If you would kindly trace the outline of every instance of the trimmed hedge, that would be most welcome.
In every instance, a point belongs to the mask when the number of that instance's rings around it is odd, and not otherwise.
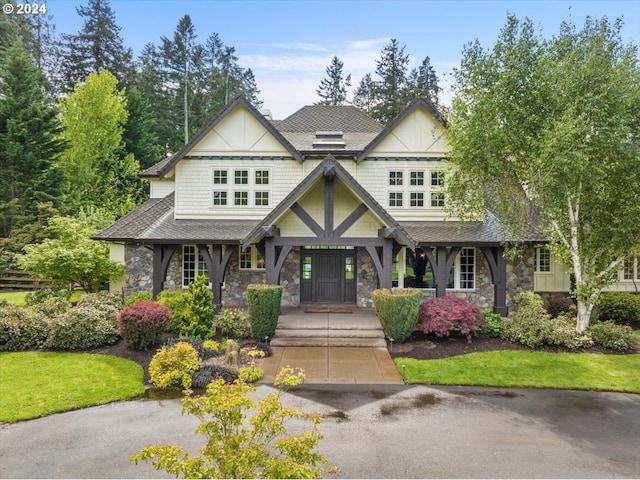
[[[418,315],[420,304],[422,297],[422,291],[418,289],[414,289],[392,288],[393,289],[377,289],[372,292],[372,298],[376,314],[378,317],[385,333],[393,342],[402,343],[408,339],[418,323]]]
[[[640,323],[640,294],[636,294],[628,292],[604,292],[600,294],[598,301],[599,313],[600,311],[599,320],[604,321],[610,320],[618,323],[631,324],[636,323]]]
[[[274,336],[280,311],[282,292],[283,288],[279,285],[252,284],[247,287],[247,295],[249,319],[251,326],[251,333],[253,338],[259,341],[263,340],[267,337],[271,338]]]

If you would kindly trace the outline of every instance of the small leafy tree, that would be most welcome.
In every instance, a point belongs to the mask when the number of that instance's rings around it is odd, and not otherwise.
[[[477,331],[486,324],[482,313],[477,305],[470,303],[467,299],[448,294],[444,296],[435,298],[421,305],[419,315],[421,328],[424,333],[434,333],[437,337],[449,336],[451,331],[456,331],[465,336],[470,344],[472,334],[477,334]]]
[[[322,436],[317,428],[322,420],[318,413],[310,414],[282,406],[281,393],[283,388],[300,384],[304,379],[304,372],[288,367],[280,371],[275,382],[278,392],[271,393],[258,404],[249,397],[249,393],[255,392],[255,388],[242,382],[226,384],[222,378],[208,384],[206,396],[186,397],[183,401],[183,412],[197,417],[201,422],[195,433],[207,436],[207,443],[199,452],[200,456],[192,456],[185,450],[176,446],[159,446],[147,447],[131,457],[134,462],[151,460],[155,468],[177,476],[182,475],[188,478],[320,478],[322,471],[321,464],[326,463],[326,459],[313,451]],[[286,422],[290,419],[308,420],[312,424],[311,431],[287,435]],[[248,412],[256,410],[255,415],[246,422]]]
[[[87,292],[96,292],[102,290],[108,281],[120,277],[124,272],[124,267],[118,263],[109,259],[109,250],[106,243],[90,239],[98,231],[89,222],[70,217],[57,217],[50,218],[47,229],[51,237],[39,244],[28,245],[24,247],[26,254],[18,257],[18,263],[22,269],[33,272],[35,276],[41,279],[51,279],[60,284],[77,284]]]

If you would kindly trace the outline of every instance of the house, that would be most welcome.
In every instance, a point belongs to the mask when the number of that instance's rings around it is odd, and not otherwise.
[[[505,315],[517,292],[534,289],[540,258],[536,248],[537,237],[524,238],[525,256],[508,260],[503,254],[503,233],[492,214],[478,221],[461,223],[445,212],[448,144],[444,119],[434,106],[422,98],[413,103],[389,125],[383,126],[353,106],[306,106],[282,121],[274,121],[240,97],[233,100],[183,149],[141,173],[150,183],[150,199],[94,237],[111,243],[111,258],[125,264],[125,276],[110,285],[112,291],[134,292],[184,288],[200,274],[207,274],[216,305],[246,305],[245,288],[252,283],[282,284],[284,306],[314,303],[349,304],[370,308],[372,290],[396,285],[424,287],[425,297],[452,292]]]

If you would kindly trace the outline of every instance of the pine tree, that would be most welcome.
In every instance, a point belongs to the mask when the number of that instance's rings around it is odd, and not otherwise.
[[[36,214],[38,202],[57,201],[60,195],[61,173],[54,165],[57,156],[62,148],[60,141],[55,138],[60,128],[55,107],[49,103],[44,94],[46,83],[41,71],[34,65],[21,40],[19,40],[5,52],[0,69],[0,165],[2,173],[0,177],[0,236],[8,237],[13,229],[31,221]]]
[[[121,27],[117,25],[114,12],[110,7],[108,0],[88,0],[88,7],[81,6],[76,9],[77,13],[85,19],[82,29],[75,35],[62,35],[63,48],[62,57],[62,72],[63,80],[67,89],[71,90],[78,81],[82,81],[92,72],[109,71],[117,77],[121,85],[128,85],[133,79],[135,71],[132,60],[133,56],[131,49],[125,47],[120,36]]]
[[[148,168],[154,164],[162,158],[163,154],[162,148],[158,143],[158,138],[154,131],[154,121],[149,103],[142,95],[139,89],[134,86],[126,90],[128,117],[123,129],[124,153],[132,153],[142,169]]]
[[[397,39],[392,39],[390,43],[384,46],[382,50],[380,59],[376,61],[376,74],[380,77],[379,81],[374,83],[374,89],[373,91],[375,102],[371,112],[372,116],[384,124],[387,124],[397,116],[406,106],[405,90],[407,85],[407,73],[409,62],[409,55],[405,55],[405,46],[400,47]]]
[[[375,104],[374,93],[374,83],[369,72],[361,80],[354,93],[353,102],[352,100],[353,105],[370,114]]]
[[[339,60],[337,56],[334,56],[330,64],[326,69],[327,77],[322,80],[316,92],[322,100],[316,103],[316,105],[343,105],[347,97],[347,87],[351,87],[351,73],[343,79],[343,62]]]
[[[411,71],[407,81],[406,98],[407,104],[418,98],[424,98],[431,101],[436,106],[439,102],[439,96],[440,89],[438,85],[438,78],[430,62],[430,59],[427,55],[418,68]]]

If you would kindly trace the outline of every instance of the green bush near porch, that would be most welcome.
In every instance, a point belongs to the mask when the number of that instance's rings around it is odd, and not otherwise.
[[[274,336],[280,311],[282,292],[283,288],[279,285],[253,284],[248,286],[247,293],[248,310],[252,336],[255,340],[262,341],[267,337],[271,338]]]
[[[372,300],[378,317],[385,333],[394,342],[401,343],[407,340],[417,325],[419,309],[422,297],[422,291],[418,289],[411,289],[393,288],[391,289],[377,289],[372,292]]]

